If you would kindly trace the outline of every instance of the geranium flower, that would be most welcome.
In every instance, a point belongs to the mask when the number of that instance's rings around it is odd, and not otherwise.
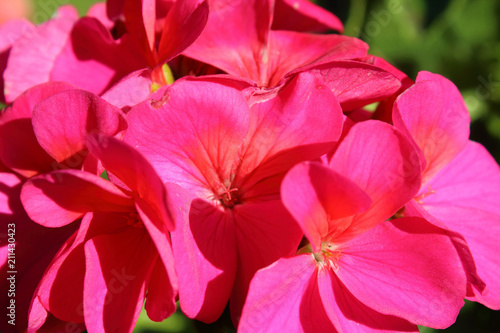
[[[94,7],[89,11],[89,15],[79,19],[74,10],[64,7],[58,11],[55,18],[39,26],[33,34],[27,34],[13,45],[4,76],[7,100],[11,101],[23,91],[32,86],[49,80],[70,82],[78,87],[100,95],[132,72],[145,70],[153,81],[160,85],[166,83],[161,66],[173,58],[194,41],[203,29],[208,13],[208,7],[205,1],[195,0],[187,0],[163,3],[169,5],[158,9],[158,13],[163,16],[158,17],[155,8],[156,1],[140,0],[125,1],[124,11],[126,32],[109,25],[109,20],[100,15],[100,10]],[[155,26],[161,17],[162,29],[158,36]],[[118,36],[113,36],[110,29],[119,30]],[[104,4],[94,5],[103,8]],[[150,83],[146,89],[151,90]]]
[[[163,181],[178,184],[170,186],[177,213],[177,228],[171,235],[179,282],[179,296],[182,309],[187,316],[207,322],[214,321],[222,312],[230,296],[233,315],[237,316],[245,298],[247,286],[254,272],[282,256],[294,253],[303,235],[282,205],[279,196],[279,184],[285,172],[298,162],[316,158],[329,151],[340,135],[342,124],[342,112],[334,95],[312,76],[304,74],[297,77],[276,97],[250,107],[240,91],[221,84],[192,79],[177,81],[166,90],[162,98],[147,101],[133,108],[128,115],[130,126],[123,138],[144,154],[152,163]]]
[[[46,268],[65,240],[75,232],[77,226],[71,226],[55,229],[44,227],[33,222],[26,214],[19,198],[21,188],[27,179],[38,174],[56,169],[67,168],[69,165],[61,165],[40,146],[32,123],[39,123],[40,110],[34,111],[36,105],[48,97],[70,90],[69,94],[74,94],[74,86],[64,83],[51,82],[34,87],[24,93],[10,106],[5,109],[0,116],[0,155],[1,165],[0,181],[1,185],[0,196],[0,214],[3,227],[7,228],[9,224],[15,224],[15,248],[16,294],[16,325],[20,330],[25,329],[27,325],[28,311],[34,291]],[[7,260],[7,251],[2,253],[1,273],[3,277],[10,271]],[[0,288],[5,291],[9,290],[7,280],[2,280]],[[81,166],[85,154],[81,154],[81,162],[72,164],[74,168]],[[1,240],[1,246],[7,250],[7,238]],[[1,326],[2,332],[12,328],[10,326]],[[77,129],[76,123],[72,122],[72,132]],[[65,112],[63,107],[48,111],[60,110]],[[0,325],[8,325],[5,320]],[[54,129],[60,129],[59,123]],[[4,298],[5,302],[9,302],[9,298]],[[6,308],[8,303],[2,303]],[[51,121],[50,113],[47,118]]]
[[[442,328],[452,324],[462,306],[466,288],[465,274],[454,246],[446,232],[419,218],[400,218],[386,221],[417,192],[420,184],[420,169],[418,164],[402,172],[407,159],[413,152],[413,147],[403,134],[383,122],[367,121],[354,126],[340,144],[328,166],[315,162],[297,165],[287,173],[281,185],[283,202],[310,241],[293,257],[283,258],[256,273],[251,283],[239,327],[240,332],[253,332],[258,329],[268,332],[353,332],[418,331],[416,324]]]
[[[244,86],[247,94],[255,101],[264,100],[275,94],[298,73],[307,71],[322,79],[329,88],[336,94],[344,110],[366,105],[389,96],[398,90],[400,83],[394,76],[378,67],[363,62],[351,60],[366,56],[368,46],[359,39],[340,35],[324,35],[284,30],[272,30],[275,0],[260,0],[242,1],[237,3],[217,0],[210,2],[210,16],[206,26],[198,39],[181,54],[193,59],[214,66],[229,75],[218,75],[210,80],[236,80],[235,85]],[[308,1],[300,1],[298,6]]]
[[[418,195],[405,207],[405,215],[424,217],[432,223],[459,233],[466,240],[466,246],[461,245],[462,249],[463,265],[468,268],[470,287],[468,298],[480,302],[493,309],[500,309],[500,284],[496,276],[500,268],[498,258],[500,247],[498,241],[500,234],[500,167],[482,145],[469,140],[469,129],[470,117],[459,91],[450,81],[439,75],[426,72],[420,72],[414,85],[406,91],[396,100],[393,116],[395,125],[405,131],[413,141],[419,152],[412,160],[418,160],[425,166],[422,176],[424,181]],[[474,260],[470,258],[469,248]]]
[[[146,308],[151,319],[160,321],[172,314],[176,309],[177,280],[173,265],[168,231],[174,228],[168,209],[168,199],[165,188],[149,163],[134,149],[114,138],[92,135],[87,144],[90,150],[102,163],[126,188],[121,188],[95,175],[80,170],[63,170],[41,175],[28,180],[23,186],[21,199],[28,214],[34,221],[48,227],[62,227],[82,217],[78,231],[65,242],[45,273],[34,296],[29,319],[29,331],[36,331],[42,327],[50,314],[61,320],[76,323],[84,323],[89,332],[117,331],[132,332],[144,302],[147,290]]]

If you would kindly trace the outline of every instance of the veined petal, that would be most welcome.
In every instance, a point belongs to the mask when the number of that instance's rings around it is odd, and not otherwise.
[[[149,65],[143,55],[137,47],[131,36],[127,33],[115,41],[108,29],[97,19],[90,17],[84,17],[76,22],[67,41],[55,60],[50,73],[50,81],[67,81],[83,89],[100,95],[120,79],[133,71],[145,68]],[[119,61],[116,60],[119,55]]]
[[[249,108],[243,94],[237,90],[220,84],[193,80],[186,81],[182,80],[170,85],[160,100],[149,100],[134,107],[128,114],[129,127],[124,137],[124,141],[137,148],[152,164],[163,181],[175,182],[185,189],[218,193],[224,182],[229,182],[234,162],[239,160],[238,151],[248,129]]]
[[[282,89],[275,97],[263,102],[252,105],[250,112],[250,127],[242,151],[242,161],[237,173],[241,178],[252,173],[245,182],[245,189],[266,178],[288,171],[295,164],[305,160],[311,160],[317,158],[331,150],[341,134],[343,121],[342,111],[336,98],[321,81],[310,74],[306,73],[297,76]]]
[[[50,81],[50,73],[53,67],[55,59],[60,53],[69,37],[69,33],[78,17],[76,10],[72,7],[60,7],[54,18],[38,26],[33,33],[23,35],[13,46],[10,52],[8,63],[3,76],[5,81],[5,95],[7,102],[12,102],[24,91],[36,85]]]
[[[311,243],[314,252],[319,251],[323,240],[331,233],[337,234],[342,232],[349,227],[351,220],[342,218],[366,211],[371,206],[371,201],[367,194],[355,184],[326,166],[314,163],[303,163],[296,166],[287,173],[281,185],[281,197],[284,205],[292,215],[300,226],[305,235]]]
[[[237,330],[243,333],[260,331],[271,332],[335,332],[334,326],[330,322],[321,303],[321,300],[317,291],[317,281],[315,260],[311,254],[305,254],[293,257],[280,259],[271,265],[258,271],[251,282],[248,295]]]
[[[394,332],[419,332],[418,327],[401,318],[394,316],[381,314],[367,306],[354,297],[344,285],[338,279],[332,271],[328,270],[318,270],[318,287],[320,296],[326,312],[332,322],[339,332],[359,333],[366,332],[385,332],[389,333]]]
[[[33,110],[37,103],[54,94],[67,90],[74,89],[74,86],[61,82],[50,82],[33,87],[19,96],[14,102],[12,106],[7,108],[0,116],[0,158],[7,167],[17,172],[25,177],[31,177],[39,173],[48,172],[58,168],[58,164],[43,149],[39,144],[33,130],[31,119]]]
[[[11,48],[22,35],[26,34],[33,33],[36,28],[34,24],[24,19],[17,19],[4,22],[0,25],[0,72],[2,73],[5,71],[7,64]],[[6,102],[4,92],[4,81],[3,74],[0,78],[0,102],[5,104]]]
[[[403,318],[415,324],[438,328],[444,328],[454,323],[461,307],[466,293],[466,278],[457,252],[445,231],[432,225],[423,219],[415,218],[401,218],[383,223],[342,245],[342,250],[336,274],[348,290],[363,303],[382,314],[393,315]]]
[[[168,13],[164,24],[158,50],[158,61],[161,64],[170,60],[184,50],[196,40],[202,32],[207,22],[209,10],[208,1],[204,0],[184,0],[182,1],[175,1]]]
[[[183,52],[184,55],[212,65],[221,69],[230,74],[252,79],[258,83],[265,81],[265,73],[260,68],[268,60],[267,38],[272,18],[272,2],[267,0],[237,0],[229,2],[222,0],[213,0],[209,2],[210,15],[207,24],[200,36],[192,45]]]
[[[266,81],[262,83],[254,79],[261,86],[271,87],[275,86],[290,72],[299,72],[314,64],[319,64],[332,61],[357,58],[365,56],[368,49],[367,44],[356,38],[334,34],[324,35],[286,31],[277,31],[271,30],[269,34],[269,46],[267,63],[263,64],[266,71]]]
[[[145,230],[133,228],[127,228],[120,232],[113,234],[97,236],[86,242],[85,247],[86,270],[85,275],[83,305],[86,326],[89,331],[102,332],[108,331],[123,332],[132,332],[143,305],[146,289],[146,285],[158,256],[156,248]]]
[[[498,259],[500,254],[500,245],[498,241],[500,237],[500,168],[496,162],[483,146],[477,143],[470,141],[464,149],[428,183],[428,187],[424,187],[418,200],[419,205],[435,218],[452,230],[463,235],[473,255],[479,277],[486,283],[487,289],[485,294],[481,295],[476,292],[476,300],[493,309],[500,309],[500,284],[496,274],[500,271],[500,264]]]
[[[389,97],[397,91],[401,86],[400,80],[391,73],[379,67],[362,62],[345,60],[346,61],[334,61],[312,67],[306,70],[310,73],[321,78],[328,88],[332,90],[338,99],[343,111],[352,110]]]
[[[351,225],[343,234],[336,237],[337,242],[342,242],[354,237],[389,218],[394,214],[416,195],[420,187],[420,165],[416,151],[412,144],[400,131],[385,123],[377,121],[364,121],[353,126],[347,135],[342,141],[330,161],[330,167],[335,171],[351,180],[367,193],[372,201],[372,206],[368,211],[354,216]],[[416,156],[416,161],[412,160]]]
[[[104,167],[120,180],[131,190],[137,194],[142,200],[140,205],[147,204],[150,208],[152,214],[149,219],[159,227],[165,224],[168,230],[174,230],[174,224],[170,215],[167,192],[163,183],[148,160],[139,152],[126,143],[114,138],[96,134],[93,134],[88,137],[87,144],[91,153],[101,161]]]
[[[163,262],[160,260],[157,261],[151,275],[148,285],[148,291],[145,306],[148,316],[152,321],[160,322],[167,318],[175,312],[176,308],[176,298],[178,290],[172,286],[171,279],[166,271]]]
[[[186,316],[205,322],[213,322],[221,315],[228,301],[234,282],[237,266],[237,250],[234,221],[231,213],[226,213],[208,202],[190,196],[177,186],[173,184],[169,189],[173,194],[177,229],[171,233],[176,269],[179,279],[179,303]]]
[[[232,210],[236,227],[236,238],[238,261],[238,269],[230,302],[231,316],[235,319],[240,316],[245,300],[251,279],[258,270],[269,265],[280,258],[291,256],[295,254],[302,238],[303,233],[283,205],[279,199],[236,205]]]
[[[457,155],[466,145],[469,137],[470,116],[460,93],[452,82],[439,75],[426,72],[420,72],[416,80],[416,84],[399,96],[394,105],[393,120],[396,127],[408,133],[423,153],[426,163],[423,173],[423,184],[429,180]]]
[[[82,163],[87,153],[86,146],[86,137],[91,133],[101,133],[111,136],[126,128],[125,116],[121,110],[93,94],[82,90],[70,90],[53,95],[37,104],[33,112],[32,120],[34,132],[40,145],[47,152],[58,162],[77,169]]]
[[[123,12],[125,19],[127,31],[130,32],[142,50],[148,61],[150,66],[154,66],[156,63],[154,52],[155,42],[156,6],[156,0],[142,0],[138,1],[134,0],[124,0],[123,5]]]
[[[31,178],[23,186],[21,197],[24,207],[30,218],[42,225],[49,227],[58,227],[66,225],[89,211],[112,211],[125,212],[134,211],[134,202],[132,198],[126,195],[110,182],[92,174],[76,170],[61,170]]]

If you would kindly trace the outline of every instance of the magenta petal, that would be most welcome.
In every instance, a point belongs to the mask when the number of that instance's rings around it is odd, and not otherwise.
[[[148,161],[143,155],[126,143],[112,137],[108,137],[101,135],[94,134],[88,137],[87,144],[91,153],[99,159],[105,168],[124,183],[127,187],[138,195],[142,199],[141,204],[148,205],[151,210],[150,220],[158,226],[165,224],[168,230],[174,230],[174,224],[170,215],[169,210],[167,193],[164,184]]]
[[[395,126],[403,130],[407,130],[423,153],[427,164],[424,171],[424,184],[456,156],[466,146],[469,136],[470,115],[458,90],[452,82],[439,75],[426,72],[420,72],[416,84],[399,96],[394,105],[393,119]]]
[[[166,17],[158,50],[158,60],[160,64],[170,60],[184,50],[196,40],[205,27],[208,17],[208,1],[202,0],[186,0],[182,1],[175,1],[168,13]]]
[[[359,61],[335,61],[313,67],[307,70],[314,75],[322,78],[325,83],[335,94],[344,110],[352,110],[389,97],[396,92],[401,86],[401,81],[391,73],[379,67],[360,62]]]
[[[500,309],[500,282],[497,277],[500,270],[500,264],[498,259],[500,254],[500,192],[500,167],[483,146],[474,142],[469,142],[463,151],[435,176],[422,190],[421,195],[417,202],[430,214],[453,231],[459,232],[465,238],[474,258],[479,276],[486,284],[487,290],[484,295],[477,295],[477,300],[491,308]]]
[[[71,90],[54,95],[37,104],[33,112],[32,122],[35,134],[39,143],[59,164],[67,160],[68,166],[75,168],[82,164],[87,153],[86,148],[86,138],[89,133],[102,133],[106,135],[113,135],[126,128],[125,115],[116,107],[109,104],[98,96],[82,90]]]
[[[308,0],[277,0],[275,3],[272,27],[273,30],[291,30],[300,31],[323,32],[330,30],[334,30],[342,33],[344,28],[340,19],[328,11]]]
[[[318,275],[318,283],[319,293],[325,309],[329,317],[336,327],[339,332],[351,332],[355,333],[370,332],[419,332],[418,327],[401,318],[394,316],[384,315],[368,307],[353,296],[338,279],[332,271],[328,270],[319,270]]]
[[[155,45],[155,34],[156,12],[156,0],[142,0],[138,1],[134,0],[125,0],[123,3],[123,12],[125,19],[126,29],[132,35],[144,54],[146,56],[150,66],[154,66],[156,62],[153,52]]]
[[[372,201],[372,207],[366,212],[355,216],[351,225],[340,238],[336,238],[337,243],[350,238],[389,218],[413,198],[420,188],[420,165],[416,151],[412,144],[400,131],[385,123],[377,121],[364,121],[353,126],[338,148],[330,162],[330,167],[335,171],[351,180],[369,195]]]
[[[76,22],[71,32],[68,41],[55,60],[50,76],[51,81],[67,81],[83,89],[100,95],[120,79],[133,71],[147,67],[147,63],[142,54],[128,33],[117,40],[113,39],[110,32],[96,18],[85,17]],[[121,61],[116,61],[118,56]]]
[[[265,86],[272,87],[277,85],[286,74],[296,70],[295,72],[305,70],[304,66],[309,66],[313,64],[319,64],[332,61],[357,58],[365,56],[368,48],[367,44],[356,38],[340,35],[323,35],[303,33],[287,31],[276,31],[272,30],[269,35],[268,57],[260,66],[264,68],[266,76],[264,82],[251,78],[261,86]]]
[[[210,15],[206,26],[198,39],[188,48],[183,53],[184,55],[212,65],[221,69],[230,74],[252,79],[259,83],[266,79],[260,77],[265,74],[260,71],[259,65],[265,62],[267,42],[267,37],[272,18],[271,1],[256,0],[240,1],[237,6],[224,0],[210,0]]]
[[[175,312],[176,308],[176,303],[177,289],[172,288],[171,281],[165,269],[162,261],[157,260],[149,281],[147,297],[145,307],[148,316],[152,321],[160,322],[167,318]]]
[[[84,310],[86,327],[89,331],[102,332],[132,332],[142,307],[146,291],[146,283],[152,271],[158,255],[155,247],[145,230],[130,227],[125,229],[121,232],[113,234],[97,236],[88,241],[85,245],[86,269],[84,287]]]
[[[266,332],[331,332],[335,331],[324,310],[317,291],[316,265],[312,254],[305,254],[290,258],[284,258],[257,272],[251,282],[248,295],[238,327],[238,332],[247,333],[259,331]]]
[[[178,187],[174,185],[177,189],[174,202],[177,228],[171,234],[177,274],[179,278],[179,299],[181,307],[186,316],[206,322],[213,322],[218,318],[226,306],[233,286],[237,265],[237,259],[234,222],[232,217],[205,201],[198,199],[193,200],[186,196]]]
[[[89,211],[120,211],[125,212],[134,210],[134,204],[132,199],[126,195],[110,182],[92,174],[76,170],[61,170],[31,178],[23,186],[21,197],[24,207],[30,218],[42,225],[49,227],[59,227],[68,224]]]
[[[341,220],[342,218],[366,211],[371,206],[371,201],[365,192],[349,180],[329,168],[318,163],[304,163],[296,166],[287,173],[281,185],[281,197],[284,205],[296,220],[311,243],[314,251],[319,251],[322,240],[326,238],[329,233],[340,233],[349,227],[351,220]],[[343,221],[348,223],[342,226]]]
[[[125,112],[129,111],[131,107],[140,103],[147,99],[151,94],[151,88],[152,84],[151,73],[150,69],[143,69],[131,73],[114,85],[100,97],[107,102],[121,109]]]
[[[246,183],[244,187],[249,187],[255,182],[276,174],[285,172],[295,164],[302,161],[317,158],[331,150],[334,144],[340,137],[342,129],[343,119],[342,111],[335,96],[327,89],[321,81],[310,74],[304,73],[297,76],[283,88],[279,92],[277,96],[264,102],[258,103],[251,106],[250,115],[250,125],[242,151],[243,151],[242,162],[238,172],[244,175],[252,172],[252,180]],[[326,122],[330,126],[323,126]]]
[[[6,68],[10,52],[12,46],[23,34],[27,34],[31,33],[35,30],[35,26],[30,22],[29,21],[22,19],[18,20],[11,20],[0,24],[0,73],[4,72]],[[0,103],[6,103],[4,92],[4,81],[3,74],[0,78]]]
[[[303,234],[299,227],[279,200],[269,200],[260,202],[249,202],[233,207],[234,220],[236,225],[236,239],[238,258],[238,270],[230,302],[231,314],[233,318],[239,316],[245,300],[249,284],[254,274],[260,269],[283,257],[291,256],[295,254],[302,238]]]
[[[0,116],[0,158],[7,167],[17,172],[25,177],[30,177],[43,172],[47,172],[58,168],[58,164],[40,146],[33,131],[31,119],[33,110],[37,103],[54,94],[67,90],[74,89],[72,85],[60,82],[49,82],[51,83],[42,84],[32,88],[18,97],[11,107],[7,108]]]
[[[348,290],[360,301],[378,312],[389,315],[395,315],[416,324],[437,328],[444,328],[454,323],[460,309],[464,304],[463,299],[466,293],[466,278],[460,260],[452,243],[446,232],[419,218],[402,218],[383,223],[348,242],[342,245],[342,251],[336,274]]]
[[[149,100],[134,107],[128,115],[129,127],[124,136],[124,141],[137,148],[154,166],[163,182],[171,181],[186,189],[206,185],[205,189],[215,186],[214,190],[219,190],[221,179],[229,179],[232,171],[233,161],[238,160],[238,150],[244,139],[248,129],[249,108],[243,94],[238,90],[208,81],[177,81],[167,89],[164,96],[159,100]]]
[[[22,36],[13,46],[10,53],[7,67],[3,75],[5,82],[5,95],[7,102],[12,102],[16,98],[24,91],[31,87],[45,82],[50,81],[50,74],[56,58],[64,46],[69,36],[69,33],[78,16],[76,10],[70,14],[71,11],[65,10],[60,10],[58,15],[53,19],[46,22],[37,27],[33,33],[28,33]]]

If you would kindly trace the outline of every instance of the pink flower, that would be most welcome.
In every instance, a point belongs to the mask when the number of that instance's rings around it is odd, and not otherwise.
[[[151,319],[161,321],[175,311],[175,301],[177,293],[177,278],[174,270],[168,231],[173,229],[168,208],[168,198],[164,186],[148,162],[135,150],[115,138],[93,135],[87,143],[90,150],[125,188],[119,187],[108,181],[87,172],[75,170],[56,171],[32,178],[24,184],[20,198],[28,214],[33,220],[47,227],[62,227],[76,220],[81,221],[76,233],[66,241],[48,268],[39,284],[31,307],[29,331],[37,331],[45,322],[50,314],[61,320],[76,323],[84,323],[89,332],[117,331],[132,332],[148,291],[146,308]]]
[[[453,243],[444,231],[419,218],[400,218],[386,221],[416,193],[420,184],[419,164],[401,173],[406,160],[413,152],[413,147],[403,134],[383,122],[367,121],[354,126],[336,151],[328,166],[314,162],[297,165],[286,175],[281,187],[283,202],[310,241],[293,257],[283,258],[256,273],[251,283],[239,327],[240,332],[251,332],[262,330],[269,332],[320,332],[418,331],[415,324],[444,328],[453,323],[462,305],[465,293],[466,279]]]
[[[125,24],[127,31],[123,31],[123,21],[113,27],[111,22],[103,16],[100,9],[104,4],[97,5],[91,9],[88,16],[79,19],[75,12],[63,7],[55,18],[37,27],[33,33],[26,34],[13,45],[5,73],[6,94],[7,100],[11,101],[23,91],[34,85],[48,81],[64,81],[72,83],[78,87],[97,94],[102,94],[123,78],[135,71],[145,70],[153,81],[162,84],[166,83],[162,73],[161,66],[176,56],[197,38],[204,26],[208,13],[208,7],[205,1],[191,0],[168,2],[168,6],[160,8],[158,12],[166,16],[158,17],[155,8],[156,1],[147,0],[139,1],[134,0],[124,2]],[[157,34],[155,26],[159,21],[163,22],[161,33]],[[146,88],[151,91],[151,83]],[[116,35],[112,35],[112,28]]]
[[[10,106],[5,109],[0,116],[0,214],[3,228],[7,229],[9,224],[14,224],[15,236],[15,261],[14,265],[16,273],[16,327],[21,330],[26,329],[29,308],[34,291],[46,268],[64,241],[76,230],[75,225],[57,229],[46,228],[35,223],[27,216],[19,197],[22,186],[27,178],[60,166],[38,143],[32,125],[32,113],[35,105],[44,99],[55,94],[74,88],[70,85],[62,83],[49,83],[32,88],[24,93]],[[1,253],[1,275],[6,277],[9,270],[7,258],[7,249],[8,239],[2,237],[0,247],[6,251]],[[0,331],[8,331],[12,327],[5,321],[1,321]],[[0,283],[0,290],[9,290],[8,281],[4,279]],[[8,297],[3,297],[1,305],[7,307]]]
[[[264,100],[286,85],[298,73],[307,71],[322,79],[327,86],[336,94],[344,110],[359,107],[386,98],[398,90],[400,83],[393,75],[376,66],[352,60],[366,56],[367,45],[359,39],[340,35],[323,35],[285,30],[271,30],[273,15],[277,15],[273,8],[275,0],[254,0],[241,2],[237,5],[221,0],[210,1],[210,16],[206,26],[198,39],[181,54],[211,65],[228,74],[209,78],[213,80],[234,80],[233,85],[244,86],[247,94],[255,101]],[[281,8],[290,9],[291,1],[283,1],[275,3]],[[307,1],[293,2],[300,7],[312,9]]]
[[[171,182],[170,191],[175,202],[178,228],[171,235],[179,282],[179,298],[182,309],[187,316],[207,322],[216,320],[222,312],[230,296],[233,316],[237,316],[244,301],[248,284],[254,272],[281,257],[295,252],[303,235],[280,202],[279,187],[283,174],[297,162],[316,158],[329,151],[340,135],[342,124],[342,112],[334,95],[312,76],[304,74],[299,76],[283,89],[279,96],[250,106],[240,91],[220,84],[193,79],[177,81],[167,89],[162,99],[147,101],[133,108],[128,115],[130,126],[123,139],[134,146],[150,160],[164,182]]]
[[[418,149],[418,154],[413,158],[413,162],[420,163],[424,166],[422,187],[417,195],[405,208],[405,214],[411,216],[422,216],[436,225],[459,233],[466,242],[459,245],[464,267],[468,269],[469,287],[468,298],[480,302],[493,309],[500,309],[500,283],[498,279],[500,246],[498,241],[500,234],[500,167],[481,144],[469,141],[469,129],[470,117],[459,91],[450,81],[438,75],[427,72],[420,72],[414,85],[405,92],[396,100],[393,116],[395,125],[407,133]]]

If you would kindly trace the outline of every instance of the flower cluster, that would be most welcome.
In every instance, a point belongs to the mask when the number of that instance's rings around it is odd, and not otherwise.
[[[16,326],[2,323],[1,329],[34,332],[131,332],[144,305],[150,320],[162,321],[176,311],[177,300],[185,316],[208,323],[216,321],[228,305],[233,322],[240,332],[359,332],[418,331],[417,324],[441,329],[453,324],[465,298],[500,310],[500,167],[481,145],[469,140],[469,114],[458,90],[446,77],[422,71],[414,81],[379,57],[368,55],[368,46],[359,39],[342,35],[342,23],[332,14],[306,0],[111,0],[93,7],[80,19],[72,7],[61,7],[52,19],[37,26],[21,19],[0,25],[0,99],[8,105],[0,114],[0,213],[2,225],[16,223]],[[12,248],[3,238],[0,249],[2,277],[10,271],[8,253]],[[5,278],[0,285],[8,289]]]

